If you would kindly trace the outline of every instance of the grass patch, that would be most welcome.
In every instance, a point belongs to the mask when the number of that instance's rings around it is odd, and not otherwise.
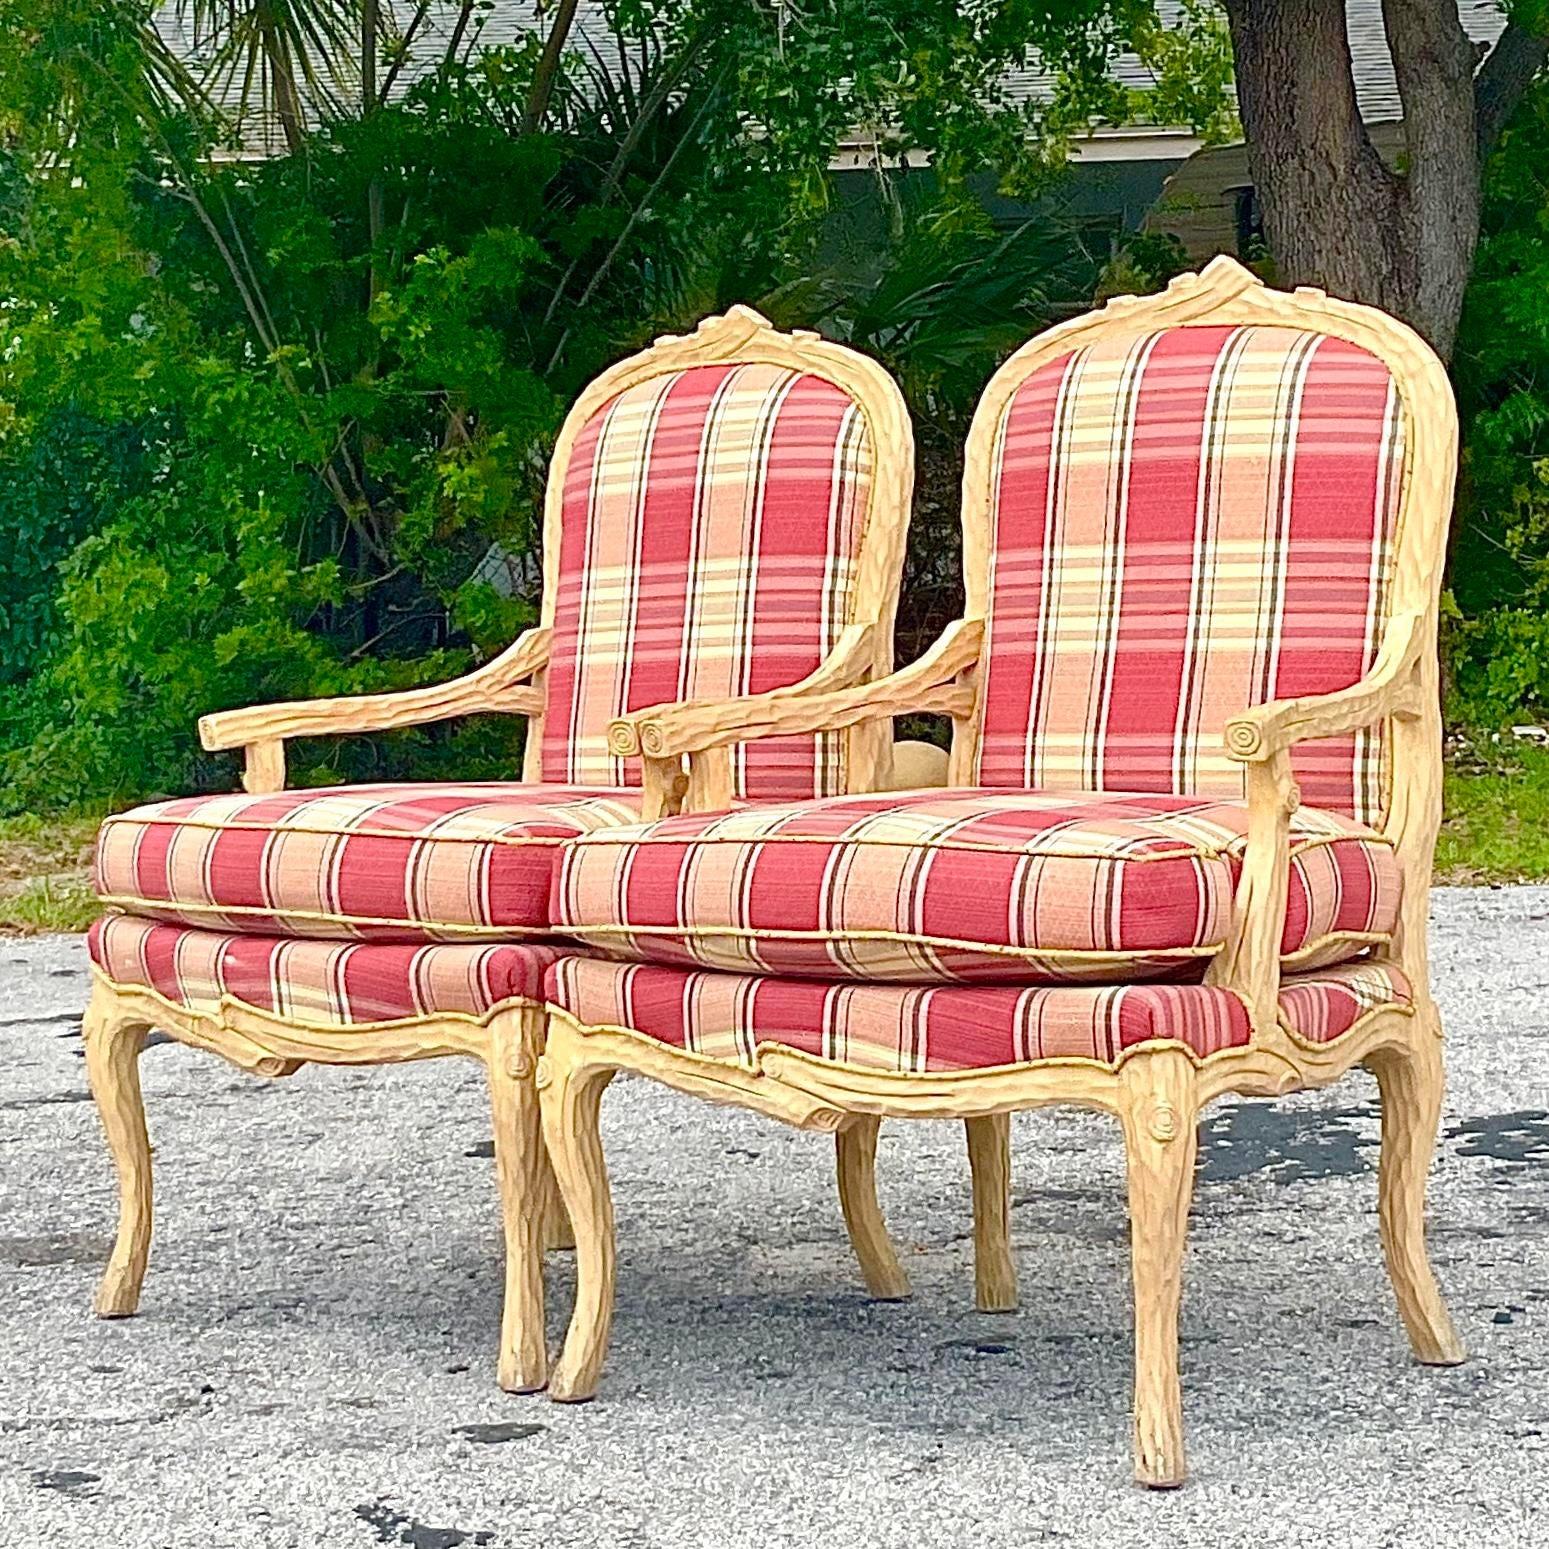
[[[45,818],[30,816],[0,819],[0,934],[84,931],[98,911],[90,885],[90,860],[98,818],[90,814]]]
[[[1450,747],[1445,775],[1445,814],[1436,856],[1437,882],[1468,885],[1549,880],[1549,749],[1516,743],[1459,742]],[[91,813],[45,818],[30,816],[0,819],[0,935],[84,931],[99,911],[90,886],[90,860],[99,817]]]
[[[84,932],[102,910],[88,881],[81,879],[57,879],[45,877],[28,883],[0,900],[0,934],[69,933]]]
[[[1444,820],[1436,852],[1436,881],[1466,885],[1549,880],[1549,749],[1523,744],[1474,743],[1454,750],[1449,756],[1444,783]]]

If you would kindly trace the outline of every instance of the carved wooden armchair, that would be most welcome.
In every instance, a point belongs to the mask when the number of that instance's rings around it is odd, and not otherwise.
[[[1454,476],[1456,420],[1443,368],[1416,335],[1383,314],[1304,290],[1287,296],[1224,258],[1151,298],[1124,298],[1033,340],[988,385],[968,439],[964,505],[967,614],[916,664],[866,687],[708,711],[693,705],[631,718],[619,734],[653,766],[717,756],[743,739],[852,726],[911,710],[953,717],[950,789],[804,801],[745,813],[685,814],[581,837],[561,852],[553,918],[596,955],[564,957],[547,971],[550,1029],[538,1076],[545,1135],[578,1238],[578,1300],[551,1396],[579,1400],[594,1392],[609,1334],[614,1230],[596,1119],[601,1091],[617,1069],[819,1130],[877,1116],[969,1119],[981,1306],[1009,1306],[1016,1295],[1007,1239],[1009,1112],[1063,1101],[1113,1113],[1126,1142],[1135,1303],[1135,1469],[1145,1485],[1176,1485],[1185,1475],[1176,1333],[1199,1110],[1225,1092],[1272,1096],[1329,1082],[1361,1062],[1377,1073],[1384,1107],[1379,1213],[1389,1271],[1416,1356],[1432,1364],[1463,1358],[1424,1252],[1423,1195],[1442,1097],[1440,1031],[1426,964],[1427,885],[1439,812],[1437,594]]]
[[[121,1225],[96,1306],[108,1318],[136,1311],[151,1233],[151,1162],[136,1062],[152,1025],[262,1075],[288,1075],[304,1063],[368,1064],[461,1053],[488,1067],[507,1258],[498,1379],[509,1390],[539,1389],[547,1377],[541,1278],[545,1213],[551,1244],[567,1231],[541,1145],[533,1071],[544,1033],[541,974],[559,955],[547,913],[554,848],[569,837],[679,806],[686,777],[666,759],[640,771],[610,746],[610,722],[625,711],[686,698],[789,689],[836,691],[888,672],[913,470],[911,429],[899,390],[875,362],[809,334],[784,335],[743,307],[613,367],[582,393],[558,436],[547,493],[542,622],[489,664],[447,685],[379,696],[274,705],[210,715],[200,723],[205,747],[246,749],[245,793],[162,802],[108,819],[100,836],[96,886],[110,913],[90,933],[95,985],[85,1025],[88,1071],[121,1182]],[[413,726],[478,711],[529,716],[523,782],[284,790],[287,739]],[[775,738],[716,765],[713,799],[790,799],[874,788],[888,778],[892,732],[879,723]],[[845,1210],[867,1265],[888,1265],[868,1157],[857,1152],[840,1171]]]

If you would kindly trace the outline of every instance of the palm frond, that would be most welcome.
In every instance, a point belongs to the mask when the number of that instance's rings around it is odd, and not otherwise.
[[[174,11],[179,22],[190,22],[199,52],[198,79],[206,96],[242,131],[256,118],[278,122],[292,150],[310,125],[334,114],[359,93],[364,7],[362,0],[177,0]],[[379,14],[379,29],[384,32],[389,19],[385,7]]]

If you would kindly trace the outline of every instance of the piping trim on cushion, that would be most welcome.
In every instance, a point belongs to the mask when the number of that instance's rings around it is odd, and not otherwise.
[[[175,920],[162,922],[155,911],[172,914],[255,915],[279,920],[298,919],[345,925],[376,926],[417,931],[469,935],[498,942],[511,939],[543,938],[552,939],[557,933],[552,925],[531,926],[454,923],[401,917],[383,918],[350,915],[325,911],[244,905],[227,905],[123,895],[98,894],[98,900],[110,909],[135,918],[156,919],[161,923],[179,923]]]
[[[642,848],[658,845],[691,848],[728,844],[750,849],[772,844],[807,844],[835,850],[857,845],[910,851],[935,850],[986,853],[1017,858],[1108,862],[1123,865],[1157,862],[1234,859],[1248,845],[1244,834],[1219,847],[1192,843],[1163,835],[1143,836],[1160,844],[1176,844],[1180,847],[1159,852],[1129,854],[1118,850],[1054,849],[1029,849],[1022,845],[953,840],[947,841],[786,834],[682,836],[663,834],[641,839],[639,823],[603,829],[559,841],[564,844],[631,846]],[[1346,833],[1312,836],[1288,843],[1287,854],[1291,859],[1306,851],[1338,844],[1381,844],[1391,849],[1395,841],[1385,834],[1365,829]]]

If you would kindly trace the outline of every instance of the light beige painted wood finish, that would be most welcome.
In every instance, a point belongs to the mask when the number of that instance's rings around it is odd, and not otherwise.
[[[151,1162],[136,1061],[152,1025],[262,1076],[287,1075],[304,1063],[377,1064],[454,1054],[480,1059],[488,1071],[496,1137],[496,1165],[506,1236],[506,1297],[499,1358],[499,1382],[513,1392],[542,1388],[547,1376],[543,1310],[543,1247],[569,1245],[571,1234],[543,1153],[533,1072],[545,1031],[541,1005],[513,1000],[481,1019],[451,1016],[326,1028],[288,1021],[230,999],[209,1012],[183,1008],[138,986],[116,984],[97,972],[85,1029],[91,1083],[121,1183],[122,1209],[117,1243],[96,1302],[103,1317],[128,1316],[138,1305],[151,1231]],[[545,510],[545,588],[540,623],[488,663],[447,684],[397,693],[269,705],[214,714],[200,720],[205,748],[246,750],[245,788],[256,794],[285,788],[285,741],[298,737],[389,730],[483,711],[529,716],[524,779],[541,782],[541,719],[557,588],[563,484],[576,437],[595,411],[621,391],[659,375],[705,364],[756,362],[787,366],[831,380],[855,400],[871,431],[875,463],[849,623],[826,661],[805,681],[805,691],[827,693],[888,673],[913,480],[913,439],[906,409],[894,381],[873,360],[807,333],[784,334],[743,306],[683,337],[669,336],[604,373],[583,392],[562,426],[551,464]],[[839,1148],[839,1185],[843,1210],[866,1281],[882,1296],[907,1292],[876,1202],[874,1169],[858,1134]],[[890,727],[874,718],[853,723],[847,777],[853,790],[871,790],[892,779]],[[646,770],[647,815],[654,817],[680,803],[689,784],[680,767],[653,762]],[[914,752],[914,771],[931,769],[930,755]],[[730,763],[719,774],[729,795]]]
[[[152,1158],[137,1063],[149,1029],[160,1028],[186,1044],[219,1054],[252,1075],[289,1076],[306,1063],[377,1064],[450,1055],[473,1057],[485,1065],[491,1096],[496,1169],[506,1242],[506,1285],[498,1361],[499,1384],[510,1391],[536,1391],[546,1382],[542,1273],[544,1242],[562,1242],[569,1237],[540,1140],[534,1073],[545,1030],[543,1011],[536,1003],[514,1003],[483,1018],[451,1016],[348,1026],[314,1026],[283,1019],[231,1000],[208,1012],[180,1006],[147,989],[114,983],[94,969],[93,990],[83,1027],[89,1080],[119,1178],[120,1218],[115,1247],[97,1294],[96,1311],[105,1318],[130,1317],[138,1307],[152,1231]]]
[[[735,706],[684,706],[631,718],[616,734],[652,762],[688,756],[692,767],[742,738],[857,724],[927,709],[954,719],[949,783],[963,785],[972,775],[981,714],[976,676],[989,586],[993,440],[1007,401],[1029,373],[1075,346],[1187,324],[1274,324],[1320,331],[1365,347],[1389,365],[1401,399],[1409,455],[1400,500],[1388,618],[1372,673],[1344,692],[1247,708],[1226,729],[1228,751],[1244,764],[1250,823],[1232,933],[1208,979],[1240,996],[1251,1014],[1251,1043],[1200,1061],[1179,1044],[1138,1045],[1115,1066],[1068,1058],[994,1070],[932,1075],[876,1074],[771,1046],[743,1067],[662,1046],[624,1027],[584,1027],[553,1007],[539,1077],[544,1124],[558,1180],[579,1229],[608,1231],[605,1177],[590,1098],[612,1071],[628,1068],[707,1099],[750,1108],[803,1128],[839,1130],[857,1117],[962,1118],[982,1127],[970,1130],[981,1306],[1011,1306],[1015,1293],[1004,1207],[1009,1158],[1006,1113],[1061,1102],[1104,1111],[1120,1120],[1128,1161],[1136,1322],[1134,1410],[1136,1479],[1151,1486],[1177,1485],[1186,1475],[1176,1339],[1183,1253],[1200,1109],[1227,1092],[1269,1097],[1327,1084],[1361,1063],[1377,1073],[1384,1103],[1380,1211],[1390,1279],[1417,1358],[1444,1365],[1464,1358],[1426,1258],[1423,1199],[1443,1089],[1439,1020],[1429,990],[1426,945],[1427,890],[1440,808],[1440,726],[1436,645],[1437,601],[1456,462],[1456,418],[1442,366],[1412,331],[1386,315],[1308,290],[1274,292],[1224,257],[1151,298],[1126,297],[1041,335],[1011,357],[987,386],[969,434],[964,485],[966,613],[918,663],[873,684],[813,695],[768,694]],[[1397,963],[1415,989],[1412,1006],[1374,1010],[1332,1045],[1305,1042],[1278,1018],[1279,941],[1288,887],[1287,825],[1299,801],[1287,754],[1294,743],[1380,722],[1388,723],[1386,826],[1404,875],[1400,928],[1376,956]],[[611,1298],[612,1241],[581,1244],[578,1307],[550,1392],[571,1400],[594,1392],[604,1353]]]

